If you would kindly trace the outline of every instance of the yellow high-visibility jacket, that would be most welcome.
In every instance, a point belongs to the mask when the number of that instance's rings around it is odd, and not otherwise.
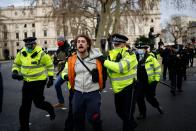
[[[117,48],[110,51],[109,50],[109,55],[110,59],[105,61],[104,64],[104,65],[108,70],[108,74],[110,78],[110,80],[114,93],[117,93],[121,91],[126,87],[129,85],[133,84],[134,80],[138,79],[137,78],[137,74],[136,76],[137,70],[137,66],[138,62],[135,54],[133,53],[130,54],[127,50],[127,48]],[[122,59],[118,62],[115,62],[116,58],[118,54],[119,53],[123,54],[122,55]]]
[[[18,53],[15,59],[12,67],[12,71],[16,70],[17,71],[24,77],[24,81],[31,81],[46,80],[48,76],[53,76],[54,74],[54,66],[52,61],[49,55],[44,52],[41,47],[37,46],[36,46],[34,50],[31,53],[27,52],[26,48],[25,47],[19,52]]]
[[[154,81],[160,81],[161,71],[161,67],[157,59],[150,53],[149,53],[147,58],[145,62],[145,67],[148,77],[148,82],[149,84],[153,82]]]

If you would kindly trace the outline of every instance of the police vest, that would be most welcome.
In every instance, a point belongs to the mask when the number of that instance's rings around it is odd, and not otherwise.
[[[14,61],[13,68],[12,66],[12,71],[16,70],[20,73],[21,73],[24,78],[25,81],[33,81],[42,80],[46,80],[47,76],[53,76],[54,74],[54,68],[53,63],[49,55],[44,52],[41,47],[36,46],[32,53],[28,53],[26,50],[26,48],[24,48],[19,52],[18,53]]]
[[[149,54],[145,62],[145,67],[148,77],[148,82],[149,84],[153,82],[154,81],[160,81],[161,71],[161,67],[159,63],[155,57],[154,59],[154,56],[150,54]]]
[[[110,78],[110,80],[114,93],[117,93],[121,91],[126,87],[129,85],[133,84],[134,80],[138,79],[137,78],[137,74],[136,76],[137,70],[137,66],[138,62],[137,61],[136,56],[134,53],[130,54],[127,52],[127,48],[118,48],[114,49],[109,52],[109,56],[110,60],[106,60],[104,63],[104,65],[108,70],[108,74]],[[122,54],[122,58],[119,62],[115,62],[117,56],[119,52]]]

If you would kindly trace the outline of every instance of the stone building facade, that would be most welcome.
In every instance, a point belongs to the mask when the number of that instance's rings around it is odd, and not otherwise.
[[[62,33],[57,30],[57,25],[54,18],[48,17],[48,15],[51,11],[53,7],[52,6],[52,0],[38,0],[35,6],[21,6],[16,7],[12,6],[1,8],[0,15],[0,59],[10,58],[11,57],[15,57],[17,53],[24,45],[23,39],[27,37],[33,36],[37,37],[37,43],[45,50],[52,48],[56,48],[56,39],[58,35],[62,35]],[[158,4],[155,8],[151,9],[149,7],[146,11],[145,10],[146,14],[138,15],[140,14],[130,16],[128,20],[128,24],[124,24],[121,32],[128,36],[130,40],[129,43],[133,44],[136,38],[142,35],[148,36],[149,31],[151,27],[155,27],[155,32],[159,33],[161,29],[160,28],[160,5]],[[73,37],[68,35],[67,37],[69,42]]]

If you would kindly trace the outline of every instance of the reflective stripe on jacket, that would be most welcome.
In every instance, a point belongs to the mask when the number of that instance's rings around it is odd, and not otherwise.
[[[135,78],[136,81],[137,77],[137,74],[136,76],[137,70],[137,64],[138,64],[136,56],[134,53],[130,54],[127,52],[127,48],[117,48],[112,50],[109,53],[110,60],[106,60],[104,63],[104,65],[108,70],[108,74],[110,78],[110,80],[114,93],[117,93],[121,91],[126,87],[129,85],[133,84]],[[113,62],[115,61],[118,54],[119,53],[123,54],[122,55],[122,59],[118,62]]]
[[[27,52],[25,47],[19,52],[18,53],[15,59],[12,67],[12,71],[17,70],[23,76],[25,81],[33,81],[42,80],[46,80],[47,76],[53,76],[54,74],[54,66],[52,61],[49,55],[44,52],[41,47],[37,46],[36,46],[32,53],[29,53]],[[34,58],[33,56],[34,54]],[[24,55],[25,54],[27,55]]]
[[[145,63],[145,67],[148,77],[148,82],[149,84],[153,82],[154,81],[160,81],[161,71],[161,67],[159,63],[155,57],[150,54],[149,55],[146,60]]]

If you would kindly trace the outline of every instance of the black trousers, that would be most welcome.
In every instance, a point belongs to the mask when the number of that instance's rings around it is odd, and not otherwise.
[[[172,90],[170,91],[176,91],[176,87],[179,91],[180,90],[182,89],[182,81],[183,73],[184,72],[180,71],[175,72],[177,71],[172,71],[171,76],[171,85],[174,87],[170,89]]]
[[[3,82],[1,72],[0,73],[0,114],[2,112],[3,100]]]
[[[130,86],[125,87],[121,92],[117,93],[116,92],[114,96],[115,100],[115,106],[117,115],[118,115],[123,122],[123,131],[134,131],[134,124],[135,124],[133,115],[133,111],[135,106],[134,105],[135,103],[133,97],[134,99],[133,94],[134,96],[133,87],[134,89],[133,85],[128,85]]]
[[[73,115],[72,102],[73,97],[74,93],[74,91],[73,90],[69,90],[69,107],[68,116],[66,120],[65,121],[65,126],[64,131],[73,131],[74,127]]]
[[[44,80],[42,81],[26,82],[26,80],[23,84],[22,93],[22,104],[19,111],[19,117],[21,129],[23,131],[28,131],[29,129],[29,118],[31,109],[32,101],[33,101],[36,107],[42,109],[42,110],[46,110],[49,114],[54,113],[54,109],[52,105],[48,102],[44,101],[44,99],[45,99],[43,95],[44,91],[45,83],[46,85],[46,80]]]
[[[146,110],[147,110],[146,108],[145,97],[146,99],[150,104],[152,106],[155,108],[158,108],[159,107],[159,103],[155,96],[156,94],[156,85],[151,85],[153,86],[146,84],[145,84],[138,82],[137,85],[137,103],[140,114],[145,115],[146,115]]]
[[[192,66],[193,68],[193,62],[194,56],[190,56],[189,60],[191,68]]]

